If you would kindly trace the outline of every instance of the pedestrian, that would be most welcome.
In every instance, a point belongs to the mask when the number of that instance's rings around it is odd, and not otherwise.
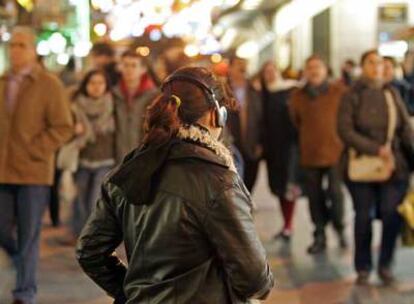
[[[84,271],[118,303],[237,303],[247,303],[250,298],[265,299],[273,285],[273,278],[265,257],[265,252],[256,234],[252,217],[252,205],[247,191],[235,170],[231,153],[218,139],[226,121],[226,107],[232,107],[234,102],[229,94],[206,68],[186,67],[178,70],[164,81],[161,94],[149,108],[146,120],[147,132],[141,149],[137,149],[127,157],[121,167],[114,171],[103,185],[101,197],[79,239],[77,257]],[[125,243],[128,260],[128,268],[114,255],[114,251],[121,242]]]
[[[409,170],[403,147],[411,147],[413,143],[413,133],[409,121],[409,116],[396,89],[389,84],[384,83],[383,74],[384,61],[376,49],[363,54],[361,59],[362,77],[354,84],[352,88],[343,98],[339,113],[339,133],[346,147],[354,149],[359,155],[377,156],[392,163],[394,170],[391,177],[383,181],[363,181],[353,180],[348,169],[346,182],[352,197],[355,211],[355,268],[358,274],[357,284],[364,285],[368,284],[373,265],[372,258],[372,222],[376,217],[382,220],[382,238],[378,268],[378,273],[381,280],[387,285],[393,284],[395,280],[392,270],[392,264],[398,235],[400,231],[402,221],[397,211],[398,205],[402,202],[407,190],[409,175]],[[391,122],[391,109],[395,111],[394,125],[395,131],[388,144],[387,139]]]
[[[247,63],[244,59],[234,56],[230,58],[228,75],[228,79],[230,86],[234,92],[237,103],[237,111],[229,111],[229,121],[228,125],[229,131],[233,138],[235,148],[240,151],[243,158],[244,168],[244,175],[243,179],[248,190],[252,192],[256,181],[259,167],[259,163],[263,153],[262,139],[263,123],[262,104],[259,92],[256,91],[248,80],[246,75],[247,71]]]
[[[345,86],[351,86],[354,81],[356,64],[354,60],[350,59],[346,59],[341,68],[341,75],[340,82]]]
[[[326,251],[326,235],[325,228],[328,223],[332,222],[342,248],[346,248],[347,244],[344,232],[344,214],[342,184],[340,169],[340,162],[343,146],[337,132],[337,113],[341,98],[344,92],[343,86],[336,83],[331,84],[327,80],[327,67],[324,61],[317,55],[313,55],[306,60],[304,73],[306,81],[304,87],[293,92],[289,104],[292,120],[298,131],[299,137],[300,154],[301,158],[300,163],[304,170],[305,180],[305,188],[309,203],[311,218],[314,225],[314,241],[308,249],[308,254],[316,254]],[[324,189],[324,179],[327,179],[328,187]]]
[[[73,97],[76,110],[76,123],[83,125],[83,133],[75,138],[79,151],[79,155],[78,168],[75,174],[75,181],[78,193],[73,206],[72,225],[73,239],[72,244],[74,245],[94,206],[99,195],[100,185],[104,177],[111,169],[115,164],[115,142],[116,138],[115,129],[114,104],[112,96],[110,92],[110,81],[103,70],[90,70],[85,76]]]
[[[127,50],[122,54],[120,62],[121,77],[119,83],[114,87],[113,92],[115,107],[116,123],[117,129],[116,152],[116,159],[119,164],[127,154],[140,145],[143,139],[143,128],[146,109],[150,103],[155,97],[157,93],[157,89],[148,72],[148,66],[144,58],[138,54],[133,50]]]
[[[68,63],[66,65],[59,74],[59,76],[65,87],[70,90],[71,88],[75,87],[78,83],[78,81],[75,58],[76,57],[72,56],[69,59]]]
[[[90,54],[91,61],[92,65],[92,69],[97,69],[104,70],[108,76],[110,85],[111,88],[117,84],[120,78],[120,74],[118,70],[117,65],[115,50],[111,44],[107,42],[96,42],[92,47]]]
[[[297,132],[289,116],[288,101],[292,91],[297,85],[296,81],[283,79],[276,66],[272,61],[268,61],[263,66],[260,73],[262,92],[264,129],[264,159],[266,160],[269,186],[273,194],[277,196],[279,200],[283,218],[283,228],[276,236],[277,239],[290,240],[292,234],[293,218],[296,200],[300,197],[301,191],[299,184],[299,160]]]
[[[55,154],[59,147],[69,140],[73,132],[72,119],[66,94],[62,84],[56,77],[39,66],[36,62],[36,36],[29,27],[14,27],[9,44],[9,55],[10,69],[0,79],[0,154],[0,200],[1,204],[0,221],[0,244],[14,260],[17,274],[16,284],[13,294],[15,304],[31,304],[36,303],[37,280],[36,275],[39,255],[40,235],[43,214],[49,202],[50,190],[54,177],[55,159]]]
[[[406,80],[404,78],[398,79],[396,73],[397,75],[398,64],[396,60],[392,57],[384,57],[384,81],[394,87],[399,93],[402,99],[405,104],[410,115],[414,115],[414,87]]]

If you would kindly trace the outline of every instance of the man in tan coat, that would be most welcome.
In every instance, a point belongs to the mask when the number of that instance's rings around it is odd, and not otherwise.
[[[13,295],[15,304],[31,304],[36,302],[36,271],[39,252],[39,240],[42,215],[48,203],[51,185],[53,181],[55,163],[54,156],[58,148],[72,137],[72,120],[68,102],[62,85],[59,80],[36,64],[35,37],[30,28],[16,27],[13,31],[9,46],[10,68],[0,79],[0,233],[0,244],[12,258],[15,264],[17,275],[16,285]],[[14,237],[14,228],[17,228],[17,241]]]

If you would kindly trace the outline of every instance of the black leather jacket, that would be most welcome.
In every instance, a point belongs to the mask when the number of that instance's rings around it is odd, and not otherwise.
[[[252,208],[249,194],[238,176],[229,170],[222,160],[208,149],[194,143],[173,140],[169,143],[160,147],[136,152],[129,155],[121,166],[112,173],[102,186],[102,194],[79,239],[77,250],[77,258],[84,271],[118,303],[207,304],[236,303],[249,303],[249,299],[264,299],[273,287],[273,277],[266,260],[265,251],[256,234],[251,212]],[[121,243],[125,243],[129,267],[125,267],[113,252]]]

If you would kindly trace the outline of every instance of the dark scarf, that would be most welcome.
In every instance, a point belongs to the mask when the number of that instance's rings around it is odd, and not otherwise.
[[[364,77],[361,77],[360,82],[365,86],[371,89],[383,89],[385,85],[383,81],[379,80],[375,80]]]
[[[329,85],[328,81],[325,81],[325,82],[318,86],[313,86],[309,83],[306,84],[304,88],[304,92],[312,99],[315,99],[321,95],[323,95],[327,93],[329,89]]]

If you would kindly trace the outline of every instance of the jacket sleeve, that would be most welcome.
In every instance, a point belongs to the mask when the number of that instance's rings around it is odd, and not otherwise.
[[[250,148],[253,157],[261,157],[262,155],[261,147],[263,143],[264,122],[263,121],[263,110],[262,101],[259,94],[251,87],[249,87],[248,105],[247,112],[249,122],[248,123],[247,128],[251,128],[247,132],[246,137],[247,137],[246,141],[253,144]]]
[[[221,193],[218,197],[208,208],[204,223],[208,237],[224,267],[228,280],[229,286],[236,295],[242,298],[249,299],[265,299],[270,292],[274,284],[273,276],[267,263],[265,251],[256,233],[251,213],[251,205],[246,195],[237,187],[231,187]]]
[[[35,138],[34,149],[40,156],[46,153],[55,152],[65,143],[70,140],[74,132],[73,121],[70,105],[67,94],[61,82],[57,79],[51,79],[50,82],[46,97],[48,100],[46,108],[46,127],[42,133]]]
[[[108,293],[112,297],[116,299],[115,303],[126,303],[123,288],[124,279],[126,274],[126,267],[115,254],[115,250],[121,243],[123,238],[122,229],[116,217],[112,201],[114,192],[110,197],[110,190],[115,191],[117,189],[110,189],[112,184],[103,184],[101,196],[97,203],[84,228],[78,241],[76,253],[77,258],[80,265],[87,275],[98,285]]]
[[[338,114],[338,133],[340,137],[344,143],[347,147],[351,147],[355,149],[359,152],[365,154],[373,155],[377,155],[380,148],[379,144],[358,132],[355,128],[354,118],[356,109],[355,108],[356,98],[355,94],[351,93],[346,93],[342,98]]]
[[[296,129],[298,129],[300,125],[300,118],[298,113],[297,104],[295,97],[295,93],[293,92],[288,100],[287,104],[290,118],[293,125]]]

